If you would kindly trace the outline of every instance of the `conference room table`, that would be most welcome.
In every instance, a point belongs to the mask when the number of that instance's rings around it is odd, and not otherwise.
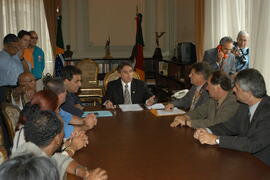
[[[173,120],[175,116],[168,116],[156,117],[148,110],[133,112],[123,112],[118,109],[112,111],[114,117],[108,117],[98,118],[98,123],[96,127],[88,132],[89,140],[88,146],[77,152],[74,157],[79,163],[91,169],[99,167],[106,170],[110,180],[192,180],[203,179],[210,180],[214,179],[223,180],[251,180],[270,179],[270,168],[255,157],[248,153],[219,148],[217,146],[203,145],[193,138],[194,130],[186,127],[171,128],[170,124]],[[78,179],[75,176],[69,175],[68,180]]]

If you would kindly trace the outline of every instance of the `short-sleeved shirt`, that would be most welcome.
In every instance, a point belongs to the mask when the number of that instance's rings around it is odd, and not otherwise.
[[[64,131],[65,137],[63,138],[69,138],[74,130],[74,126],[73,125],[69,125],[70,122],[72,118],[72,114],[69,113],[60,108],[59,114],[63,120],[64,122]]]
[[[83,115],[83,111],[80,109],[74,106],[77,104],[81,104],[82,106],[82,104],[78,97],[73,93],[69,93],[71,92],[67,93],[66,99],[64,104],[60,107],[65,111],[68,112],[73,115],[80,117]]]
[[[12,153],[11,157],[14,157],[22,155],[31,153],[35,155],[36,156],[42,156],[50,158],[52,161],[56,166],[59,172],[60,178],[61,180],[65,178],[64,177],[66,170],[68,166],[73,160],[72,158],[66,155],[59,153],[55,153],[50,157],[37,146],[33,143],[31,142],[27,142],[23,144],[16,150],[16,151]]]

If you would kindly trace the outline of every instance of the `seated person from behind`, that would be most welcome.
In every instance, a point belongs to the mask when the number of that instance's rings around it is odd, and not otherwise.
[[[192,65],[190,74],[189,75],[192,86],[188,93],[183,97],[180,99],[175,100],[165,106],[165,110],[170,110],[174,108],[175,106],[180,108],[180,109],[193,111],[192,110],[195,108],[207,101],[208,101],[209,97],[208,93],[206,89],[207,83],[208,78],[211,73],[210,67],[207,63],[201,62],[199,62]]]
[[[184,115],[176,116],[174,120],[171,124],[172,127],[176,127],[179,125],[183,126],[186,125],[193,128],[209,127],[218,123],[224,122],[234,115],[239,105],[233,93],[231,80],[228,75],[223,72],[219,71],[214,71],[208,80],[208,84],[207,89],[211,98],[205,103],[199,106],[193,110]]]
[[[11,180],[46,180],[48,179],[53,180],[59,180],[59,174],[58,170],[56,166],[49,158],[40,156],[35,156],[32,154],[27,154],[19,156],[18,156],[11,159],[1,164],[0,169],[0,179]]]
[[[87,168],[79,164],[69,156],[55,152],[62,148],[64,134],[62,121],[58,119],[57,115],[51,111],[38,111],[34,112],[26,122],[24,128],[24,132],[26,143],[22,144],[16,151],[12,153],[12,157],[18,156],[31,153],[37,156],[43,156],[52,159],[56,164],[59,172],[60,178],[62,180],[66,172],[80,177],[84,179],[99,180],[108,179],[105,171],[98,168],[92,171],[87,170]]]
[[[232,117],[226,122],[214,125],[209,127],[208,130],[200,128],[194,134],[194,138],[198,139],[202,144],[206,144],[213,145],[218,144],[219,147],[248,152],[255,156],[261,160],[265,163],[270,166],[270,110],[270,99],[266,92],[266,88],[264,79],[260,72],[254,69],[247,69],[239,72],[235,79],[235,84],[234,91],[238,100],[242,102],[242,103],[234,116]]]
[[[109,82],[108,85],[105,95],[103,98],[103,103],[106,107],[107,108],[115,108],[115,105],[124,104],[145,104],[151,106],[154,102],[154,97],[150,91],[147,87],[146,83],[140,80],[133,78],[133,70],[132,65],[126,62],[122,62],[119,66],[117,70],[120,75],[120,78],[116,80]]]
[[[12,104],[17,106],[22,110],[24,105],[31,100],[32,97],[36,91],[36,81],[33,75],[29,72],[25,72],[21,74],[20,75],[18,78],[18,87],[17,87],[11,91],[11,96],[10,94]]]
[[[65,102],[61,107],[64,111],[71,113],[73,115],[80,117],[83,115],[83,111],[84,107],[83,107],[81,102],[79,98],[78,98],[76,94],[81,86],[81,74],[82,74],[81,70],[74,66],[68,65],[63,68],[61,72],[61,78],[63,79],[65,86],[67,90],[67,94]]]
[[[236,71],[236,67],[235,62],[236,62],[235,57],[231,52],[231,51],[233,47],[233,41],[231,37],[225,36],[220,41],[219,45],[215,48],[210,49],[205,51],[204,54],[203,61],[208,62],[211,67],[213,71],[221,70],[225,72],[225,73],[229,75],[233,75]]]

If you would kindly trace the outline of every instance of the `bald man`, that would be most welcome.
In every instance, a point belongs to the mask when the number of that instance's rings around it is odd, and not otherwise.
[[[28,72],[23,72],[25,73],[20,74],[18,78],[18,87],[12,90],[11,95],[11,103],[17,106],[21,109],[23,109],[24,104],[30,101],[31,99],[31,98],[36,91],[36,81],[32,73]]]

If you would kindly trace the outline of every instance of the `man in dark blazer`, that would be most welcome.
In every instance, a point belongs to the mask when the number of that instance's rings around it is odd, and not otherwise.
[[[179,107],[180,109],[187,110],[193,110],[193,109],[209,100],[209,95],[206,88],[208,79],[211,73],[211,69],[208,63],[203,62],[199,62],[192,65],[190,74],[189,75],[192,86],[188,93],[183,97],[181,99],[177,99],[166,105],[165,108],[166,110],[170,110],[174,108],[175,107]]]
[[[270,166],[270,101],[270,97],[266,95],[266,91],[265,82],[262,75],[257,70],[253,69],[247,69],[239,72],[235,79],[235,84],[234,91],[236,95],[238,100],[244,103],[239,108],[237,112],[229,121],[209,127],[208,129],[197,129],[193,137],[197,139],[203,144],[208,144],[213,145],[218,143],[219,147],[237,150],[251,153],[252,154]]]
[[[128,63],[124,62],[119,65],[118,70],[120,74],[120,78],[116,80],[112,81],[108,83],[108,87],[104,97],[103,96],[103,101],[106,108],[111,109],[111,108],[115,108],[115,105],[122,104],[141,104],[152,105],[154,102],[154,97],[147,87],[147,86],[143,81],[133,78],[133,70],[132,66]],[[125,96],[125,94],[126,90],[127,88],[129,98],[128,103]]]
[[[233,47],[233,39],[230,37],[224,36],[220,41],[219,45],[215,48],[210,49],[205,51],[204,54],[203,61],[208,62],[211,67],[213,71],[220,70],[221,70],[228,74],[229,75],[233,75],[236,71],[236,62],[235,57],[231,52],[231,51]]]

